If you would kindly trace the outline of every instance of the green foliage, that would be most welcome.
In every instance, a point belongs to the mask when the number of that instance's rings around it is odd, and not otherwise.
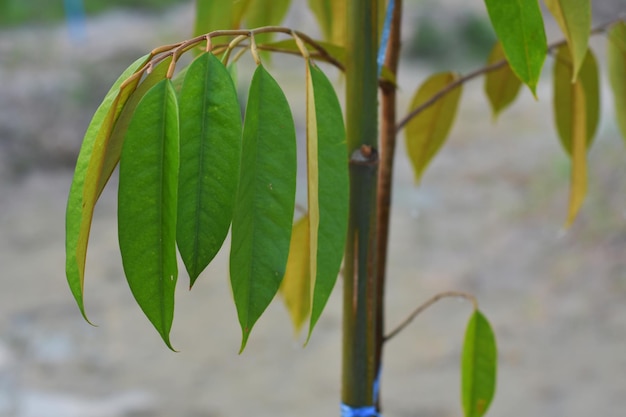
[[[288,256],[295,201],[296,181],[296,152],[295,129],[288,103],[280,87],[263,66],[258,66],[252,79],[244,122],[240,177],[233,219],[230,265],[231,283],[243,336],[241,351],[244,348],[252,327],[272,300],[278,290],[284,275]]]
[[[150,89],[138,104],[126,133],[120,161],[120,176],[118,196],[118,233],[124,271],[133,294],[139,305],[161,335],[167,346],[171,348],[169,337],[174,311],[174,293],[178,275],[176,255],[176,223],[179,157],[179,120],[177,99],[171,81],[167,79],[160,82]]]
[[[467,325],[462,355],[462,401],[465,417],[482,417],[488,409],[494,396],[496,385],[497,361],[497,351],[494,333],[487,319],[479,310],[475,310]]]
[[[566,38],[571,52],[573,69],[571,82],[575,80],[586,56],[591,27],[591,3],[587,0],[545,0],[546,5],[555,18]]]
[[[312,280],[312,300],[309,338],[323,310],[335,284],[343,257],[343,249],[346,243],[346,234],[341,232],[347,230],[349,187],[346,140],[341,108],[330,82],[319,68],[310,63],[307,67],[307,150],[309,213],[310,276]]]
[[[503,47],[506,56],[513,71],[531,90],[535,94],[536,87],[547,52],[546,39],[541,12],[539,8],[537,0],[521,0],[515,1],[485,0],[488,12],[495,31]]]
[[[212,53],[203,53],[188,67],[179,97],[181,117],[181,138],[179,194],[185,197],[178,200],[177,242],[179,250],[193,285],[199,275],[213,259],[223,244],[229,229],[233,213],[238,182],[241,151],[241,117],[237,95],[230,73]]]
[[[196,38],[159,48],[136,61],[119,77],[96,112],[85,134],[68,200],[66,223],[66,270],[68,282],[82,315],[86,251],[95,204],[119,162],[118,217],[119,241],[125,275],[135,299],[168,347],[172,348],[169,337],[174,315],[174,293],[178,274],[177,247],[192,284],[220,250],[231,228],[230,279],[242,335],[242,351],[254,326],[279,290],[284,298],[297,333],[309,318],[308,338],[321,315],[337,279],[346,250],[344,377],[351,385],[342,392],[347,404],[374,404],[372,385],[376,372],[372,358],[380,350],[374,301],[381,282],[376,274],[377,210],[390,208],[377,201],[378,157],[376,100],[379,81],[385,97],[395,94],[395,75],[392,64],[377,77],[376,50],[383,1],[351,3],[309,0],[327,41],[317,41],[298,31],[276,27],[228,31],[245,24],[256,26],[280,24],[291,1],[245,0],[237,2],[197,1]],[[555,51],[554,78],[554,117],[559,138],[572,163],[568,225],[575,219],[587,191],[587,153],[598,125],[600,109],[598,64],[588,45],[591,18],[589,0],[545,0],[565,35],[565,41],[547,46],[537,0],[486,0],[487,10],[499,40],[493,48],[485,68],[463,76],[447,71],[430,76],[416,91],[406,117],[397,123],[385,112],[385,134],[406,128],[406,148],[418,182],[445,142],[454,123],[464,83],[485,74],[485,92],[495,117],[515,101],[523,82],[535,92],[546,53]],[[495,337],[487,320],[477,308],[468,323],[462,357],[462,403],[466,417],[481,417],[487,410],[495,393],[497,361]],[[286,95],[261,62],[260,54],[269,51],[301,55],[305,63],[307,208],[303,216],[294,223],[296,184],[296,131]],[[610,27],[608,58],[610,81],[620,128],[626,138],[626,27],[622,21]],[[243,123],[235,86],[233,61],[249,49],[257,65],[250,84]],[[334,88],[314,61],[325,61],[347,72],[346,134],[341,107]],[[488,40],[478,20],[461,31],[464,37]],[[201,54],[185,68],[177,68],[179,56],[191,50]],[[287,35],[289,39],[272,42],[275,34]]]
[[[101,177],[92,173],[88,176],[92,158],[98,160],[103,158],[103,152],[101,143],[106,141],[119,114],[123,105],[127,101],[130,94],[136,87],[136,82],[125,82],[129,77],[145,64],[149,57],[147,55],[138,59],[125,70],[115,82],[96,111],[87,129],[78,158],[73,179],[68,198],[66,213],[66,276],[71,290],[82,314],[86,317],[83,300],[85,264],[87,247],[92,218],[97,196],[97,188]]]

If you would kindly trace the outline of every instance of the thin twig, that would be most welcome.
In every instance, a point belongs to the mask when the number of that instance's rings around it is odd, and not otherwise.
[[[507,63],[506,59],[503,59],[487,66],[481,68],[459,78],[442,89],[435,94],[428,100],[407,114],[398,124],[395,131],[398,132],[403,128],[415,117],[434,104],[447,94],[470,80],[486,73],[497,70],[505,66]]]
[[[470,80],[486,73],[497,70],[505,66],[507,62],[506,58],[476,70],[464,76],[449,84],[426,101],[406,115],[398,124],[396,128],[396,133],[401,130],[415,117],[434,104],[444,96],[461,85]],[[626,17],[620,16],[620,17],[600,25],[594,28],[590,31],[590,35],[593,35],[605,32],[606,29],[620,21],[625,21]],[[566,40],[561,40],[548,45],[548,52],[550,52],[566,43]]]
[[[472,302],[474,309],[478,309],[478,303],[476,298],[472,295],[468,293],[456,291],[449,291],[447,292],[439,293],[418,307],[402,322],[392,331],[384,337],[384,342],[386,342],[395,336],[413,321],[413,319],[426,309],[440,300],[444,298],[463,298]]]

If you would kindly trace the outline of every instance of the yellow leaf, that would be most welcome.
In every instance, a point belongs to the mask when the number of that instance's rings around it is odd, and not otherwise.
[[[609,41],[607,51],[609,79],[614,98],[615,108],[615,116],[619,127],[625,140],[626,140],[626,22],[621,22],[612,26],[608,33],[608,39]]]
[[[568,211],[566,226],[570,226],[575,219],[584,201],[587,191],[587,150],[590,148],[599,119],[599,101],[597,65],[591,51],[587,53],[580,70],[579,75],[574,83],[570,82],[573,71],[572,59],[567,45],[558,48],[554,71],[554,103],[555,119],[559,136],[562,144],[571,159],[571,178]]]
[[[553,104],[557,129],[562,145],[568,154],[572,155],[573,129],[575,125],[573,109],[573,102],[576,89],[570,81],[573,73],[572,59],[567,45],[562,45],[557,52],[554,69],[554,95]],[[599,120],[599,90],[598,71],[596,61],[590,49],[584,60],[576,82],[582,85],[585,96],[586,128],[586,147],[591,148]]]
[[[345,46],[346,42],[346,24],[347,2],[343,1],[329,0],[308,0],[309,6],[315,15],[321,28],[325,40],[339,46]]]
[[[310,254],[309,256],[311,287],[314,288],[317,275],[318,230],[320,217],[319,198],[319,177],[318,154],[318,134],[315,103],[315,99],[311,74],[311,67],[307,61],[306,70],[306,126],[307,148],[307,175],[308,205],[309,211],[308,215],[309,231],[309,246]]]
[[[289,255],[287,263],[286,272],[279,291],[284,300],[291,318],[296,335],[300,331],[310,312],[310,290],[311,286],[310,279],[309,220],[308,216],[304,216],[295,223],[292,230]]]
[[[576,78],[585,58],[588,48],[588,43],[591,27],[591,4],[590,0],[545,0],[545,4],[559,25],[566,39],[571,52],[573,63],[573,68],[571,81],[573,82]]]
[[[586,157],[587,151],[586,128],[586,107],[585,92],[582,84],[577,82],[573,85],[572,104],[572,110],[573,114],[572,123],[572,159],[570,193],[568,215],[566,225],[569,226],[573,223],[584,201],[587,191],[587,164]]]
[[[507,64],[502,67],[486,74],[485,79],[484,89],[492,108],[494,120],[499,113],[513,102],[519,93],[522,83]],[[494,46],[489,56],[487,64],[490,65],[505,59],[504,50],[498,41]]]
[[[419,182],[426,167],[444,143],[453,124],[462,90],[460,85],[450,91],[415,117],[407,124],[405,132],[407,151],[413,166],[416,182]],[[433,75],[422,84],[413,98],[409,111],[416,109],[431,99],[459,77],[455,73],[448,72]]]

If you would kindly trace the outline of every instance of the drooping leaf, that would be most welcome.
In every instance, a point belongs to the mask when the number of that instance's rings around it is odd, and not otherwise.
[[[340,269],[347,237],[349,193],[348,154],[341,107],[331,83],[317,66],[309,63],[307,70],[307,155],[310,256],[310,274],[312,282],[312,293],[311,316],[309,331],[310,336],[327,302],[336,281]]]
[[[591,147],[599,120],[599,108],[600,104],[599,93],[599,78],[597,64],[593,53],[589,50],[584,60],[577,79],[575,83],[571,83],[573,71],[572,61],[568,46],[563,44],[557,51],[554,68],[554,96],[553,103],[555,114],[555,120],[560,140],[565,150],[571,155],[572,151],[573,130],[576,125],[574,109],[574,104],[576,89],[575,84],[580,84],[585,95],[582,108],[586,114],[585,136],[587,141],[587,148]]]
[[[599,118],[599,88],[597,64],[590,49],[587,54],[575,82],[570,82],[573,70],[571,57],[568,46],[564,45],[558,50],[554,70],[554,103],[555,119],[560,140],[564,148],[570,156],[572,162],[569,206],[566,225],[570,225],[574,220],[584,200],[587,190],[587,173],[586,160],[587,150],[591,147]]]
[[[571,176],[570,193],[566,226],[571,225],[575,219],[584,201],[587,191],[587,140],[585,133],[587,122],[585,93],[582,84],[576,83],[573,85],[574,91],[572,95],[572,106],[573,120],[572,131]]]
[[[89,177],[87,174],[95,143],[109,135],[114,124],[127,100],[139,81],[128,83],[122,88],[123,83],[146,63],[150,56],[146,55],[138,59],[125,70],[115,82],[96,111],[87,129],[77,161],[74,175],[69,194],[66,212],[66,275],[69,286],[82,314],[86,319],[83,296],[84,290],[84,279],[86,254],[93,212],[96,202],[96,190],[98,183],[98,178]],[[90,199],[85,199],[85,194],[89,195]],[[86,193],[86,189],[93,190]]]
[[[513,1],[491,0],[485,0],[492,25],[501,43],[508,61],[513,71],[531,90],[535,94],[536,87],[547,52],[547,45],[542,16],[537,0],[517,0]]]
[[[614,98],[615,108],[615,118],[625,141],[626,139],[626,22],[619,22],[612,26],[608,33],[608,45],[607,49],[608,63],[609,79]]]
[[[309,7],[315,15],[324,35],[324,39],[333,44],[340,46],[345,46],[346,42],[346,24],[347,2],[343,1],[329,0],[308,0]]]
[[[296,222],[293,226],[288,259],[285,275],[280,287],[280,292],[283,297],[292,321],[295,333],[298,334],[303,324],[309,316],[311,305],[310,253],[309,244],[309,229],[308,214]]]
[[[439,150],[447,138],[455,117],[462,90],[461,85],[448,93],[434,104],[423,111],[409,122],[406,127],[405,132],[407,151],[413,167],[416,182],[419,182],[426,167]],[[421,85],[413,98],[409,111],[417,108],[428,100],[445,87],[456,80],[458,76],[453,73],[447,72],[433,75]]]
[[[131,119],[140,100],[152,87],[165,78],[172,58],[168,57],[156,66],[137,87],[129,97],[127,102],[119,116],[110,135],[101,141],[102,145],[101,159],[95,158],[95,151],[88,170],[89,174],[99,178],[97,192],[98,198],[102,192],[119,161],[126,132]]]
[[[244,122],[240,178],[232,224],[232,239],[230,261],[231,284],[243,336],[241,348],[243,350],[253,326],[277,292],[285,272],[289,249],[295,201],[296,175],[296,152],[295,129],[289,106],[282,90],[261,64],[252,77]]]
[[[492,109],[494,118],[496,118],[500,112],[511,104],[515,99],[520,91],[521,83],[519,79],[512,71],[508,63],[495,71],[488,72],[485,76],[485,81],[484,88]],[[494,46],[488,58],[488,65],[493,64],[506,58],[501,45],[498,41]]]
[[[211,53],[204,53],[194,60],[188,68],[179,98],[180,104],[180,160],[177,241],[180,253],[190,277],[191,285],[219,251],[229,230],[233,212],[239,172],[242,126],[237,93],[229,73],[222,63]]]
[[[573,82],[577,76],[588,49],[588,41],[590,36],[592,16],[590,0],[544,0],[548,9],[554,17],[566,38],[568,44],[572,55],[573,65],[573,78],[570,80]]]
[[[144,313],[155,327],[168,347],[172,348],[169,337],[174,311],[174,293],[177,279],[176,240],[176,221],[179,157],[179,132],[178,109],[175,92],[170,80],[166,79],[156,84],[140,101],[128,128],[121,155],[118,196],[118,233],[124,271],[133,294]]]
[[[484,415],[489,407],[495,392],[497,372],[497,350],[495,338],[492,328],[486,318],[479,310],[475,310],[468,323],[466,330],[462,356],[462,401],[465,417],[480,417]]]

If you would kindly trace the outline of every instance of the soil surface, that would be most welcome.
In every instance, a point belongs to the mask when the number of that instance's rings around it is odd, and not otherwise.
[[[130,61],[156,46],[186,38],[193,12],[187,5],[160,16],[110,14],[88,22],[85,40],[70,40],[65,28],[30,28],[0,32],[0,324],[0,417],[128,417],[329,416],[338,414],[341,339],[340,288],[339,284],[306,349],[294,338],[285,308],[278,298],[259,321],[243,354],[238,356],[240,332],[228,282],[227,250],[222,252],[189,293],[186,278],[181,275],[172,340],[178,353],[169,352],[135,303],[123,276],[117,242],[115,177],[101,199],[95,215],[87,265],[86,304],[89,318],[100,327],[92,327],[81,318],[64,279],[64,211],[74,162],[86,124],[110,84]],[[550,74],[539,87],[537,102],[526,89],[515,104],[494,123],[479,81],[466,85],[457,121],[448,142],[416,187],[400,138],[395,176],[389,268],[387,326],[391,329],[423,301],[442,291],[457,290],[472,292],[495,329],[499,350],[498,388],[489,416],[622,416],[626,407],[626,153],[614,120],[613,109],[604,74],[602,120],[590,158],[589,196],[574,226],[564,230],[570,166],[552,125]],[[471,304],[447,299],[430,308],[385,347],[382,392],[385,416],[460,417],[460,349]],[[302,67],[278,63],[275,76],[290,93],[298,126],[302,130]],[[401,110],[429,70],[410,63],[400,69]],[[289,23],[300,28],[308,22],[306,15]]]

